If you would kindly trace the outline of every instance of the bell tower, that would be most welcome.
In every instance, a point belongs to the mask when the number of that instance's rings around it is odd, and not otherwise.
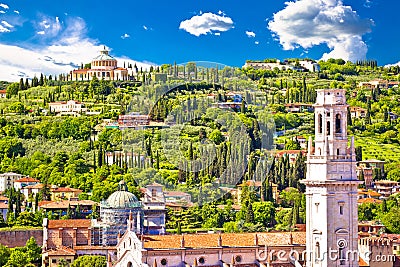
[[[307,169],[306,179],[302,181],[306,186],[306,242],[307,252],[306,267],[330,267],[334,266],[353,267],[358,267],[358,223],[357,200],[357,190],[359,182],[356,173],[356,161],[353,136],[348,147],[347,126],[347,106],[344,89],[324,89],[317,91],[317,99],[314,105],[315,111],[315,146],[310,136],[308,144]]]

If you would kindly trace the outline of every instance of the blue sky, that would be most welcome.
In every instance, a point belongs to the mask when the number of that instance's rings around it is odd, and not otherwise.
[[[234,66],[242,66],[246,59],[308,57],[316,59],[336,57],[352,60],[369,58],[378,60],[379,65],[393,64],[400,61],[400,54],[397,48],[400,38],[399,31],[395,28],[400,2],[395,0],[294,0],[286,2],[286,0],[219,0],[121,1],[115,2],[93,1],[53,1],[43,0],[34,2],[27,0],[5,1],[0,0],[0,79],[15,80],[22,76],[30,77],[41,72],[49,74],[65,72],[74,66],[89,62],[99,52],[101,45],[106,45],[120,61],[133,61],[154,64],[195,61],[212,61]]]

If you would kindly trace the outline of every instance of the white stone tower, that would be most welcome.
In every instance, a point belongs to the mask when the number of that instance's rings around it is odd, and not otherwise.
[[[325,89],[317,91],[317,99],[314,105],[315,111],[315,146],[313,146],[311,136],[308,145],[307,170],[306,179],[302,181],[306,186],[306,203],[307,207],[306,214],[306,245],[308,254],[306,259],[308,267],[331,267],[335,266],[358,267],[357,243],[358,235],[357,190],[359,182],[356,175],[356,161],[353,136],[348,148],[347,127],[347,106],[344,89]]]

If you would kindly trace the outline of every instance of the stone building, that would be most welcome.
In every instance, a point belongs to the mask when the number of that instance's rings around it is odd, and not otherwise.
[[[358,239],[357,187],[360,182],[356,175],[356,164],[354,138],[352,138],[350,147],[346,146],[348,142],[347,133],[347,106],[345,95],[345,90],[341,89],[317,90],[317,97],[315,107],[315,148],[311,137],[308,143],[308,151],[315,151],[307,154],[307,172],[306,179],[302,181],[306,186],[306,227],[307,236],[306,240],[307,250],[310,254],[306,266],[328,267],[333,266],[358,266],[358,257],[348,257],[348,254],[358,250],[357,237]],[[332,251],[335,251],[334,255],[328,257]]]
[[[116,262],[109,257],[108,267],[147,267],[152,266],[171,267],[190,266],[195,267],[199,266],[210,267],[275,267],[300,266],[304,263],[305,237],[305,232],[253,233],[229,233],[170,235],[136,235],[128,225],[128,230],[118,241],[116,248],[117,253]]]
[[[137,199],[135,195],[129,192],[124,181],[119,182],[119,188],[117,192],[112,193],[106,201],[102,201],[100,205],[100,213],[101,223],[103,226],[103,238],[102,245],[117,245],[117,238],[118,234],[123,234],[126,230],[126,223],[128,218],[133,215],[135,222],[133,231],[139,234],[143,232],[143,219],[142,203]]]
[[[112,81],[117,80],[128,80],[128,69],[120,67],[118,67],[117,60],[113,57],[109,55],[109,51],[104,47],[100,54],[92,60],[90,68],[86,68],[74,70],[70,72],[69,79],[77,81],[86,80],[90,80],[94,77],[96,77],[100,80],[105,79],[103,80],[108,80]]]

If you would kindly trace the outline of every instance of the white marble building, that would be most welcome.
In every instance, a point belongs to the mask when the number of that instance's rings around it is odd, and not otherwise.
[[[307,233],[306,242],[308,254],[306,267],[316,266],[321,267],[344,266],[353,267],[358,266],[358,257],[352,254],[358,252],[357,240],[358,236],[357,189],[359,182],[356,175],[356,164],[354,144],[354,138],[351,139],[350,147],[348,147],[347,126],[347,106],[344,89],[326,89],[317,91],[317,98],[315,106],[315,144],[313,148],[311,137],[308,144],[307,171],[307,177],[303,182],[306,186],[306,229]]]

